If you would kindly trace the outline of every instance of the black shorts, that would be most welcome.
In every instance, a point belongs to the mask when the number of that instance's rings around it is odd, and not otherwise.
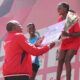
[[[32,66],[32,68],[33,72],[37,72],[39,68],[39,65],[33,63]]]

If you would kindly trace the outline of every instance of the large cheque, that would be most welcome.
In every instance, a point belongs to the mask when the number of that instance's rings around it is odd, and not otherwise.
[[[66,21],[66,20],[63,21],[56,24],[54,24],[48,27],[44,35],[44,39],[42,43],[42,45],[44,45],[48,44],[52,42],[54,42],[58,40],[64,28]]]

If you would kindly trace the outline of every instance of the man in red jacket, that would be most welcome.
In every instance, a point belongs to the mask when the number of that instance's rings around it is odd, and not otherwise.
[[[11,21],[7,23],[9,24],[6,25],[6,29],[8,33],[8,34],[4,41],[4,47],[5,53],[4,62],[3,69],[3,73],[5,80],[27,80],[30,78],[28,77],[32,75],[32,66],[31,55],[35,55],[36,56],[41,55],[45,53],[55,45],[55,43],[52,43],[49,45],[44,46],[40,48],[37,48],[36,46],[29,43],[28,42],[26,39],[26,38],[22,33],[22,28],[19,22],[14,20]]]

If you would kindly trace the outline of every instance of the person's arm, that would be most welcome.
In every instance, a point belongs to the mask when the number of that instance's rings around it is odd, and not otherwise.
[[[20,47],[28,53],[36,56],[41,55],[47,52],[48,50],[49,52],[49,49],[53,47],[55,44],[55,43],[50,44],[50,47],[49,45],[45,46],[39,48],[35,47],[35,45],[29,43],[23,35],[18,35],[17,38],[17,42]]]
[[[64,31],[62,33],[63,36],[68,37],[80,37],[80,32],[76,32],[71,34],[72,33],[68,33]]]

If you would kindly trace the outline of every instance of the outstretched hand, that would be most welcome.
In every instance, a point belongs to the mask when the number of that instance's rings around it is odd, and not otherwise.
[[[50,43],[50,49],[54,47],[55,46],[55,42],[51,42],[53,43]]]
[[[44,38],[45,37],[41,37],[34,45],[37,47],[40,47],[42,42]]]

